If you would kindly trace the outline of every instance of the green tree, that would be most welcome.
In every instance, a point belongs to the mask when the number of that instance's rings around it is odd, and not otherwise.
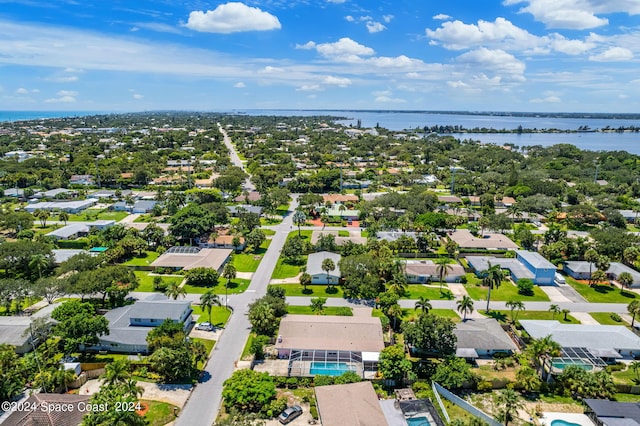
[[[424,296],[420,296],[418,300],[415,302],[414,307],[417,311],[419,309],[421,312],[421,314],[428,314],[429,310],[433,309],[431,303],[430,305],[430,300]]]
[[[336,266],[333,260],[329,258],[324,258],[321,265],[322,270],[326,273],[327,277],[327,283],[330,289],[333,285],[333,281],[329,274],[331,272],[335,270]]]
[[[206,267],[197,267],[186,271],[185,276],[188,284],[191,285],[201,287],[212,287],[218,285],[219,275],[215,269]]]
[[[41,229],[46,227],[46,223],[50,215],[49,211],[42,209],[38,209],[34,211],[33,216],[39,220],[41,225]]]
[[[245,236],[247,244],[251,246],[254,253],[257,252],[261,245],[266,239],[265,232],[258,228],[255,228]]]
[[[426,314],[419,317],[415,322],[409,323],[404,323],[402,329],[405,335],[405,339],[407,343],[422,352],[429,354],[435,354],[439,356],[455,355],[457,338],[454,333],[455,325],[450,319],[436,316],[431,314]]]
[[[96,314],[95,309],[91,304],[75,300],[65,302],[53,310],[51,317],[59,322],[54,329],[55,334],[61,337],[61,341],[66,355],[80,348],[83,352],[88,347],[98,344],[100,336],[109,334],[108,321],[105,317]]]
[[[633,327],[635,322],[636,317],[640,312],[640,301],[636,300],[633,300],[628,304],[627,309],[628,313],[632,316],[632,320],[631,327]]]
[[[312,279],[311,275],[306,272],[303,272],[300,277],[300,283],[303,287],[305,293],[308,291],[307,288],[310,284],[311,286]]]
[[[400,380],[405,379],[412,370],[411,362],[406,357],[403,345],[397,344],[384,348],[380,353],[378,365],[378,372],[382,377],[383,379]]]
[[[626,287],[630,286],[633,282],[633,276],[628,272],[623,272],[618,275],[617,280],[620,283],[621,287],[621,293],[623,293],[625,287]]]
[[[527,364],[524,364],[517,370],[516,375],[516,381],[517,385],[521,387],[524,391],[529,392],[533,392],[539,390],[542,383],[540,378],[537,372]]]
[[[555,319],[555,315],[561,312],[561,311],[560,307],[556,304],[551,304],[548,310],[548,311],[552,313],[552,319]]]
[[[440,291],[442,294],[442,288],[445,278],[448,274],[454,267],[449,263],[449,259],[445,258],[437,258],[434,262],[437,266],[436,270],[438,274],[439,278],[440,287]]]
[[[112,362],[108,363],[105,367],[105,372],[103,376],[103,383],[108,386],[112,385],[116,385],[121,383],[125,383],[130,376],[130,371],[131,365],[129,361],[124,359],[117,359]]]
[[[224,382],[222,394],[224,403],[226,409],[235,409],[243,413],[254,413],[259,412],[271,402],[276,396],[276,387],[272,378],[266,373],[260,373],[253,370],[246,369],[237,370]]]
[[[18,395],[23,391],[25,383],[25,376],[23,370],[23,365],[13,346],[6,344],[0,344],[0,371],[3,371],[0,375],[0,401],[6,401],[11,399]]]
[[[301,232],[300,230],[301,226],[305,224],[306,220],[306,216],[304,212],[300,210],[296,210],[292,217],[292,220],[294,224],[298,227],[298,237],[301,237]]]
[[[499,288],[504,278],[504,273],[500,266],[501,265],[492,265],[489,261],[487,270],[480,272],[484,277],[483,282],[488,286],[488,290],[486,310],[487,314],[490,310],[490,306],[491,292],[492,288]]]
[[[525,306],[523,302],[518,300],[510,300],[505,303],[506,307],[510,309],[511,322],[514,323],[517,321],[517,315],[518,314],[514,315],[514,311],[521,312],[519,311],[525,310]]]
[[[311,306],[310,304],[311,309],[315,314],[320,315],[323,313],[325,304],[326,304],[327,298],[323,297],[319,297],[315,298],[311,298]]]
[[[42,279],[43,272],[51,269],[53,265],[52,259],[44,254],[34,254],[29,262],[29,267],[33,270],[37,271],[37,277]]]
[[[255,333],[270,336],[274,334],[278,326],[278,322],[272,306],[265,300],[257,300],[249,306],[249,320]]]
[[[463,321],[466,321],[467,314],[473,313],[474,309],[474,301],[468,295],[464,295],[463,297],[456,302],[458,312],[463,314]]]
[[[185,288],[178,283],[174,282],[170,282],[166,287],[164,294],[169,298],[176,300],[180,297],[185,298],[187,293]]]
[[[584,256],[584,260],[589,263],[589,278],[591,281],[592,275],[592,268],[594,263],[599,259],[599,255],[597,251],[594,249],[589,249],[585,252]]]
[[[209,322],[211,322],[211,313],[213,306],[222,306],[218,295],[213,292],[213,290],[209,290],[200,296],[200,300],[202,309],[208,313]]]
[[[505,426],[508,426],[509,422],[513,420],[513,416],[517,413],[518,410],[524,408],[524,403],[519,397],[513,389],[505,389],[498,394],[496,401],[499,407],[499,417],[501,421],[503,421]]]
[[[445,360],[437,365],[436,370],[432,378],[433,381],[449,389],[458,389],[469,384],[473,385],[477,379],[471,370],[470,365],[462,358],[451,356],[447,356]]]

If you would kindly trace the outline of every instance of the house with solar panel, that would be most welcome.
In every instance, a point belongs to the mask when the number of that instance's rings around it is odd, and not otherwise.
[[[157,258],[150,266],[152,268],[162,267],[177,270],[188,270],[199,267],[204,267],[213,269],[221,273],[224,266],[229,260],[233,250],[221,248],[204,248],[192,246],[175,246],[170,248]]]

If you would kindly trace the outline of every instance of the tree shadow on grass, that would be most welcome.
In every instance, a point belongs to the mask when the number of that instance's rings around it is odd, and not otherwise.
[[[338,292],[338,288],[336,287],[328,287],[325,289],[325,293],[328,294],[337,294]]]
[[[302,290],[302,294],[309,295],[313,294],[314,293],[313,289],[307,288]]]
[[[507,320],[507,316],[505,313],[496,311],[490,311],[488,314],[488,316],[497,320],[501,322],[506,322]]]
[[[453,292],[446,290],[440,292],[440,299],[442,299],[453,300],[454,298]]]

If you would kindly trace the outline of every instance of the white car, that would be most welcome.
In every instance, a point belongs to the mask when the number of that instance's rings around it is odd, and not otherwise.
[[[211,323],[207,322],[202,322],[204,323],[200,323],[196,324],[195,328],[196,330],[209,331],[213,331],[214,329],[213,325]]]

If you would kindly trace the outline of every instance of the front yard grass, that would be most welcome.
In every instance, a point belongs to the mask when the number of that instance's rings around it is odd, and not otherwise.
[[[523,320],[552,320],[554,319],[562,323],[569,324],[581,324],[578,320],[569,314],[567,316],[567,321],[564,321],[564,314],[560,313],[554,314],[548,311],[529,311],[525,310],[518,312],[514,310],[514,315],[518,321]],[[491,310],[488,316],[492,317],[503,323],[510,322],[511,318],[511,310]],[[481,309],[477,309],[481,314],[486,315],[483,306]]]
[[[524,302],[531,301],[549,301],[548,295],[537,286],[533,286],[534,294],[530,296],[519,294],[517,286],[507,281],[503,281],[499,288],[493,288],[491,291],[491,301],[504,301],[515,300]],[[470,297],[475,300],[487,300],[488,288],[489,287],[472,285],[469,284],[464,286]]]
[[[460,317],[454,310],[448,309],[431,309],[428,313],[436,316],[448,318],[457,323],[461,321]],[[403,321],[415,321],[419,316],[422,311],[410,308],[403,308]]]
[[[124,266],[148,266],[159,257],[159,253],[152,251],[145,251],[142,255],[138,256],[137,255],[128,261],[123,263]]]
[[[273,273],[271,279],[280,279],[291,278],[297,276],[300,272],[300,265],[306,265],[307,257],[305,254],[303,262],[299,265],[292,265],[285,263],[282,257],[279,258],[277,262]]]
[[[445,283],[442,287],[442,293],[438,287],[434,287],[418,284],[414,284],[408,285],[404,295],[400,298],[402,299],[418,300],[421,296],[425,297],[430,300],[436,300],[440,299],[451,300],[453,299],[453,295],[448,288]]]
[[[593,317],[598,323],[605,325],[620,325],[624,326],[629,325],[625,321],[621,319],[621,321],[616,321],[611,317],[611,313],[605,312],[593,312],[588,314]]]
[[[217,327],[224,327],[228,320],[231,314],[231,311],[223,306],[213,306],[211,312],[211,319],[209,320],[208,312],[202,309],[201,305],[192,304],[193,314],[199,316],[198,322],[204,322],[206,321]]]
[[[265,240],[261,245],[259,249],[254,252],[247,252],[237,253],[233,254],[232,262],[238,272],[255,272],[257,269],[261,261],[271,242],[271,240]]]
[[[134,273],[138,279],[139,285],[135,291],[144,292],[153,292],[153,282],[154,276],[149,275],[149,272],[145,271],[134,271]],[[181,277],[168,277],[159,275],[166,284],[172,283],[179,283],[184,279]]]
[[[289,305],[287,309],[287,314],[304,315],[326,315],[349,316],[353,315],[352,309],[348,307],[341,307],[325,306],[320,314],[312,311],[310,306],[295,306]]]
[[[121,220],[129,215],[129,213],[125,211],[110,211],[106,209],[88,209],[83,212],[79,214],[70,214],[68,221],[71,222],[82,221],[109,220],[113,220],[117,222]]]
[[[157,401],[143,400],[142,402],[148,406],[148,410],[144,416],[145,419],[148,425],[153,426],[163,426],[172,422],[176,419],[176,415],[179,411],[179,408],[173,405],[163,402]]]
[[[598,284],[591,288],[587,283],[583,283],[575,280],[570,277],[566,277],[566,281],[570,285],[583,297],[589,302],[594,303],[625,303],[627,304],[633,300],[639,298],[640,296],[634,292],[626,291],[621,292],[619,288],[611,285],[604,285]]]
[[[220,277],[217,285],[212,287],[202,287],[185,284],[184,287],[187,293],[196,294],[205,294],[209,289],[213,290],[215,294],[222,295],[226,293],[230,295],[235,294],[243,293],[247,289],[250,284],[250,280],[247,279],[237,278],[232,281],[228,289],[225,289],[226,278]]]
[[[327,292],[328,288],[326,285],[311,285],[307,287],[307,291],[305,293],[303,286],[296,284],[271,284],[272,286],[284,288],[286,296],[320,297],[345,297],[341,287],[337,286],[332,287],[331,292]]]

